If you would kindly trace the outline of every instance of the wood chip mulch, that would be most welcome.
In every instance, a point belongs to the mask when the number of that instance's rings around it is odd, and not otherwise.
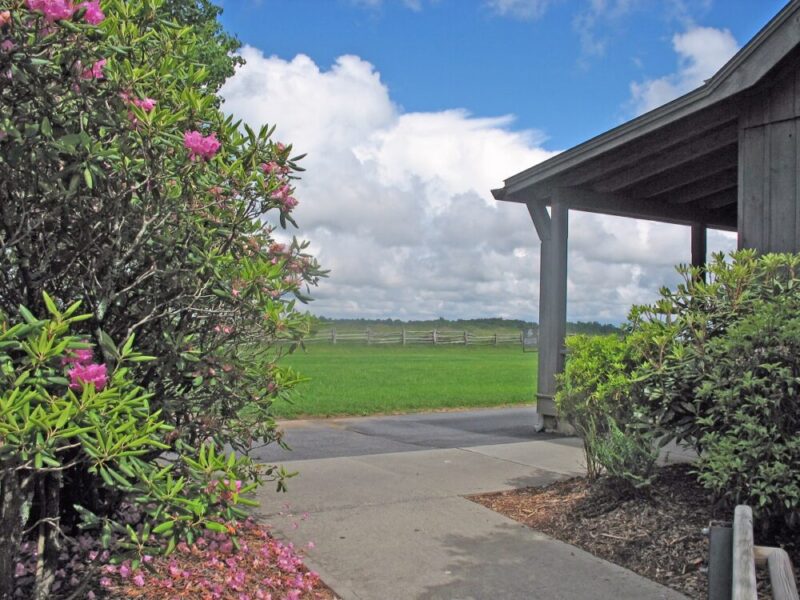
[[[469,499],[527,525],[552,537],[576,546],[676,590],[691,598],[707,598],[707,576],[703,568],[708,555],[708,541],[701,531],[713,521],[730,520],[731,515],[715,509],[707,491],[700,487],[686,465],[671,465],[661,469],[655,482],[647,494],[623,494],[604,478],[593,483],[584,478],[575,478],[557,482],[541,488],[528,488],[473,496]],[[781,545],[787,549],[795,566],[800,565],[800,544],[785,534],[783,539],[759,540],[756,532],[756,544]]]

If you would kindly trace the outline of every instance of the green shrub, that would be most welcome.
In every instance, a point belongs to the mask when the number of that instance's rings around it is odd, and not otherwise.
[[[731,253],[729,262],[723,254],[715,254],[707,267],[707,282],[701,280],[698,269],[685,266],[677,267],[684,280],[674,291],[663,287],[660,300],[651,305],[633,306],[629,318],[631,333],[629,338],[638,363],[634,374],[636,403],[644,407],[653,428],[702,450],[701,440],[706,427],[698,420],[712,408],[709,397],[697,394],[718,358],[709,356],[707,350],[709,342],[725,334],[731,326],[753,317],[763,306],[778,303],[800,301],[800,289],[796,276],[800,262],[800,256],[789,254],[771,254],[759,257],[751,249]]]
[[[685,280],[674,291],[663,289],[659,300],[652,305],[632,308],[630,341],[639,358],[632,391],[652,431],[695,445],[701,456],[697,466],[700,482],[727,503],[751,503],[762,518],[785,517],[792,523],[799,524],[800,490],[800,426],[798,394],[800,378],[800,282],[797,278],[800,256],[791,254],[768,254],[761,257],[749,250],[732,253],[728,262],[723,255],[715,255],[708,267],[708,283],[701,281],[696,270],[686,267],[678,268]]]
[[[617,491],[641,490],[650,486],[655,478],[655,469],[658,452],[653,435],[648,431],[629,426],[620,426],[613,418],[607,418],[604,432],[596,437],[594,444],[595,459],[602,467],[606,475],[614,481]]]
[[[762,302],[754,315],[732,327],[723,335],[706,344],[706,352],[712,364],[697,392],[698,401],[709,408],[696,420],[703,431],[699,442],[704,450],[697,467],[701,483],[731,505],[743,503],[752,505],[762,517],[785,516],[791,525],[800,525],[800,365],[800,302]]]
[[[26,530],[31,533],[40,549],[33,598],[49,598],[64,537],[78,526],[104,530],[103,538],[115,531],[127,538],[120,547],[137,557],[158,552],[160,544],[150,532],[167,537],[171,548],[181,539],[192,540],[199,529],[225,530],[221,522],[245,516],[241,506],[253,503],[242,496],[256,486],[241,483],[251,466],[249,459],[218,453],[210,442],[197,449],[185,448],[172,465],[154,461],[152,453],[169,447],[159,440],[172,429],[150,405],[150,395],[132,381],[129,366],[152,359],[133,351],[131,338],[119,349],[104,335],[103,354],[113,356],[112,363],[103,363],[100,352],[70,330],[91,316],[77,314],[79,302],[60,312],[51,298],[43,296],[50,318],[40,319],[21,307],[22,321],[13,323],[0,313],[0,537],[2,548],[19,548]],[[116,506],[121,498],[133,498],[146,512],[142,530],[127,528],[81,505],[73,506],[63,491],[85,481],[91,482],[94,506]],[[0,589],[11,590],[17,552],[1,552],[0,557]]]
[[[568,421],[583,440],[587,473],[590,478],[597,478],[604,468],[597,454],[598,443],[607,434],[609,418],[616,423],[626,423],[630,421],[633,411],[628,398],[630,386],[630,354],[627,342],[617,335],[601,336],[575,335],[567,339],[568,358],[563,373],[558,376],[558,390],[555,398],[560,415]]]

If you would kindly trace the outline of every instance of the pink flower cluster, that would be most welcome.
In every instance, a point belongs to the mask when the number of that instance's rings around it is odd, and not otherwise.
[[[97,392],[104,389],[108,381],[107,369],[105,364],[101,364],[93,363],[93,353],[91,349],[78,349],[73,351],[63,359],[61,363],[72,366],[66,373],[70,379],[70,388],[76,390],[82,389],[83,385],[93,384]]]
[[[286,211],[290,211],[296,207],[298,203],[297,199],[292,196],[292,188],[287,184],[283,184],[277,189],[273,198],[283,206]]]
[[[70,19],[78,11],[85,9],[83,17],[86,22],[93,25],[101,23],[105,18],[105,16],[101,9],[99,0],[94,0],[83,2],[77,5],[73,4],[72,0],[27,0],[27,6],[29,10],[41,12],[47,21],[52,23],[59,20]]]
[[[142,99],[133,99],[131,104],[133,104],[145,112],[148,113],[153,110],[156,104],[156,100],[151,98],[146,98]]]
[[[93,79],[100,80],[105,78],[103,70],[107,63],[106,59],[100,59],[93,64],[92,67],[86,69],[82,71],[81,76],[82,79]]]
[[[261,169],[265,175],[271,175],[277,178],[279,185],[273,194],[273,199],[276,201],[288,212],[294,209],[298,203],[297,199],[292,196],[292,189],[288,183],[287,176],[290,170],[288,166],[274,161],[261,163]],[[281,143],[277,143],[276,148],[279,153],[285,153],[286,147]]]
[[[199,131],[188,131],[184,133],[184,145],[189,151],[190,159],[195,160],[199,158],[206,160],[210,160],[220,150],[221,144],[217,139],[216,132],[204,137]]]

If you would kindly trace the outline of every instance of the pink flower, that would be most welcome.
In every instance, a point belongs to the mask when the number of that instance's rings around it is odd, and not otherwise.
[[[80,390],[83,385],[93,384],[96,391],[101,391],[106,385],[108,380],[106,364],[88,363],[90,364],[77,364],[67,372],[71,382],[69,388]]]
[[[106,588],[111,587],[112,583],[111,579],[107,577],[102,577],[99,581],[100,586]]]
[[[120,566],[119,570],[119,574],[121,578],[126,579],[130,576],[131,572],[131,571],[130,567],[126,564],[124,563]]]
[[[62,365],[86,365],[92,362],[93,358],[93,351],[90,349],[76,349],[69,351],[68,355],[62,358]]]
[[[53,22],[59,20],[71,18],[75,10],[71,0],[27,0],[27,6],[30,10],[42,12],[48,22]]]
[[[209,160],[219,151],[221,144],[216,137],[216,133],[213,133],[208,136],[204,136],[198,131],[187,131],[184,135],[184,145],[189,151],[190,159],[195,160],[199,157],[205,160]]]
[[[11,15],[10,11],[6,10],[2,11],[0,11],[0,27],[3,27],[7,25],[11,22]]]
[[[106,59],[100,59],[93,64],[91,68],[84,70],[81,74],[81,79],[94,79],[101,80],[105,78],[103,70],[107,63]]]
[[[261,164],[261,169],[265,174],[269,174],[275,172],[279,170],[279,165],[274,161],[269,161],[271,162]]]
[[[240,480],[235,480],[232,485],[230,481],[226,479],[224,482],[227,487],[235,489],[236,493],[240,493],[242,486],[242,481]]]
[[[137,571],[132,580],[134,584],[138,587],[143,587],[145,583],[145,579],[143,574],[141,571]]]
[[[77,6],[76,10],[84,8],[86,9],[84,16],[86,22],[93,25],[97,25],[105,19],[105,16],[101,9],[99,0],[90,0],[92,1],[82,2]]]
[[[14,575],[16,578],[23,577],[26,573],[26,569],[23,563],[19,562],[17,562],[15,566],[15,570]]]
[[[149,98],[145,98],[143,99],[134,99],[132,102],[133,104],[141,109],[145,112],[149,112],[152,111],[156,104],[156,100]]]

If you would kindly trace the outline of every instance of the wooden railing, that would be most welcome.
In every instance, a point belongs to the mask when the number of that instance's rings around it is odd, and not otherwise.
[[[710,540],[709,577],[709,600],[757,600],[756,566],[768,568],[773,600],[799,600],[797,588],[791,561],[786,551],[780,548],[758,546],[754,545],[752,509],[748,506],[741,505],[736,507],[732,527],[711,527],[709,531]]]

